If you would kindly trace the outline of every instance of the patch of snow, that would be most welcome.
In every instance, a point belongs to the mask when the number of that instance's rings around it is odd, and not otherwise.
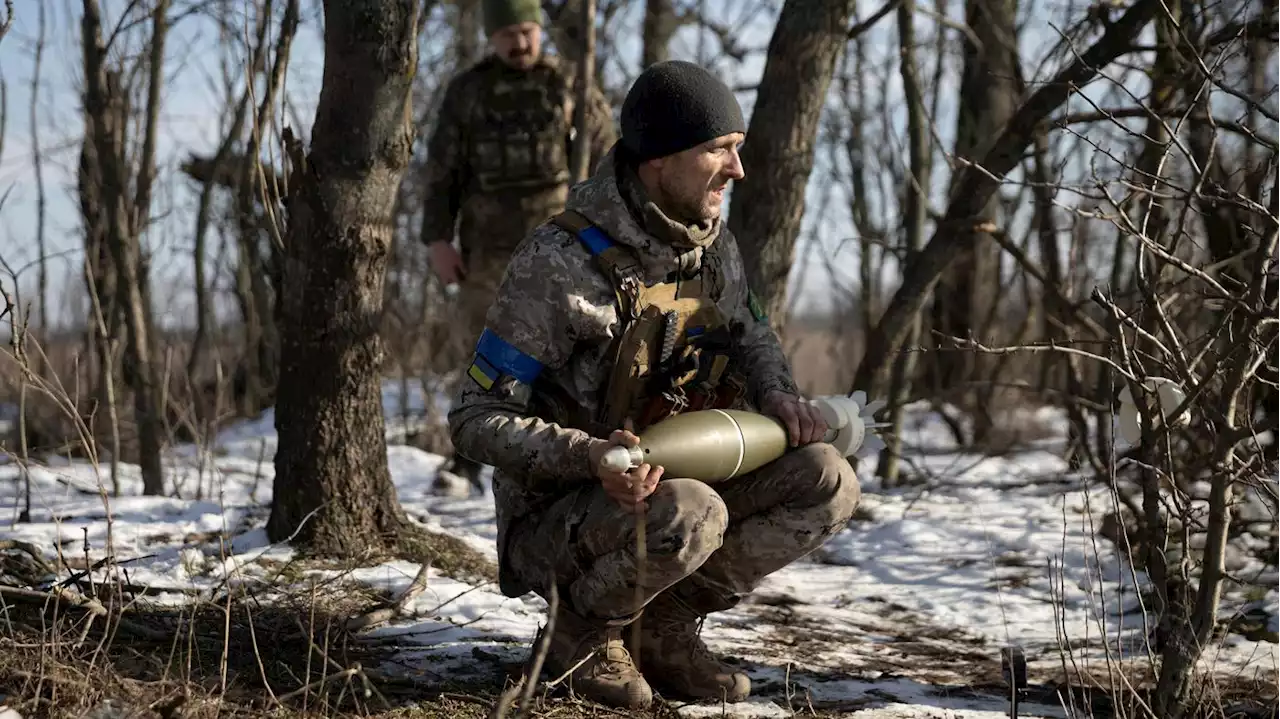
[[[1145,657],[1143,617],[1136,589],[1147,582],[1096,529],[1102,515],[1117,508],[1106,492],[1088,488],[1068,471],[1053,441],[1038,441],[1028,450],[995,458],[959,451],[947,426],[921,404],[907,411],[904,470],[925,482],[890,491],[876,485],[873,466],[861,465],[864,515],[813,555],[766,578],[757,592],[737,608],[708,617],[702,634],[713,649],[735,657],[761,692],[740,705],[684,706],[687,716],[779,717],[812,705],[861,719],[1007,716],[1004,697],[991,693],[1001,687],[999,649],[1009,643],[1024,647],[1034,682],[1060,668],[1059,646],[1070,640],[1081,662],[1101,662],[1103,640],[1112,656]],[[143,497],[137,466],[120,466],[121,497],[110,496],[110,466],[55,460],[29,471],[31,521],[15,522],[26,503],[23,473],[13,464],[0,465],[0,522],[9,517],[3,537],[30,541],[45,552],[92,563],[109,555],[126,562],[130,582],[157,586],[156,601],[183,602],[187,593],[223,586],[260,586],[277,576],[263,561],[287,562],[294,554],[287,545],[270,543],[263,528],[270,509],[275,441],[273,412],[223,429],[208,448],[174,447],[164,457],[174,497]],[[492,677],[497,666],[523,662],[547,606],[539,597],[505,598],[494,584],[471,586],[431,570],[425,589],[396,621],[364,632],[369,639],[397,648],[396,657],[378,670],[435,680],[467,674]],[[430,528],[452,534],[496,561],[496,532],[488,469],[482,476],[484,495],[440,496],[433,487],[444,458],[393,442],[387,460],[399,500],[409,515]],[[1259,668],[1275,677],[1276,645],[1231,635],[1204,660],[1221,666]],[[406,588],[419,568],[403,561],[344,571],[341,576],[393,594]],[[1224,608],[1261,613],[1270,632],[1277,630],[1275,567],[1249,567],[1272,588],[1224,601]],[[389,438],[424,420],[422,387],[410,382],[409,421],[401,420],[399,381],[383,386]],[[1017,421],[1061,430],[1061,412],[1034,409]],[[1059,706],[1023,703],[1020,717],[1065,717]],[[1252,499],[1249,516],[1264,519],[1265,504]],[[448,401],[439,395],[432,400],[442,418]]]

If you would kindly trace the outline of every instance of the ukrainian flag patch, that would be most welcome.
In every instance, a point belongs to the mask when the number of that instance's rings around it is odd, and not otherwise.
[[[473,358],[473,362],[468,369],[468,375],[482,388],[487,391],[490,390],[500,377],[500,372],[491,364],[477,353]]]
[[[473,360],[467,371],[468,376],[487,392],[504,377],[509,377],[519,382],[530,385],[536,380],[542,369],[541,363],[500,337],[489,328],[485,328],[482,332],[473,355]]]

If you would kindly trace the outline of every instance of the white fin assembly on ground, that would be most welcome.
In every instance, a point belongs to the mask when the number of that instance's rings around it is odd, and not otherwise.
[[[869,456],[882,450],[885,445],[874,430],[890,427],[889,423],[877,423],[873,415],[885,406],[886,401],[876,400],[868,403],[865,391],[857,390],[850,396],[838,395],[819,397],[808,401],[818,409],[829,428],[825,441],[833,446],[844,456]]]
[[[1168,420],[1173,427],[1185,427],[1190,421],[1190,413],[1185,411],[1177,417],[1170,419],[1170,415],[1178,409],[1186,399],[1185,393],[1176,381],[1161,377],[1148,377],[1141,383],[1149,391],[1154,391],[1158,399],[1159,409],[1159,416],[1153,417],[1154,429],[1159,429],[1163,421]],[[1130,444],[1135,445],[1141,441],[1141,418],[1127,383],[1119,395],[1119,409],[1115,418],[1115,427],[1117,434]]]

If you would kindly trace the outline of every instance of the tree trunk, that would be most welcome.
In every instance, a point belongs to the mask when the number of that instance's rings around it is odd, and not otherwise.
[[[642,34],[642,69],[657,63],[666,61],[669,57],[669,44],[679,25],[679,21],[676,15],[673,0],[647,0],[643,22]]]
[[[455,4],[457,10],[455,46],[455,66],[457,70],[465,69],[481,59],[483,48],[479,41],[482,31],[481,9],[479,0],[456,0]]]
[[[575,81],[575,97],[573,122],[576,133],[571,148],[570,167],[575,184],[586,180],[590,173],[590,140],[591,134],[588,127],[591,89],[595,81],[596,37],[595,21],[596,9],[596,0],[580,0],[582,16],[580,22],[583,28],[582,43]]]
[[[931,160],[928,121],[914,51],[915,44],[914,19],[916,11],[915,0],[902,0],[897,12],[901,75],[907,108],[910,173],[903,191],[905,196],[904,231],[907,262],[918,251],[923,242],[927,215],[931,168]],[[889,399],[889,421],[892,428],[886,439],[876,472],[886,488],[898,485],[899,463],[904,406],[909,400],[917,353],[909,352],[898,357],[892,368]],[[914,345],[919,335],[921,319],[918,314],[912,317],[907,342]]]
[[[86,335],[88,348],[96,358],[97,373],[92,393],[95,405],[92,412],[91,429],[94,442],[94,456],[100,458],[103,450],[98,444],[103,436],[107,438],[113,496],[119,496],[119,467],[121,447],[115,397],[118,383],[114,356],[116,308],[115,274],[107,247],[106,215],[103,209],[102,188],[102,173],[92,134],[87,133],[82,141],[78,173],[78,190],[84,237],[84,279],[90,307]]]
[[[846,43],[853,1],[787,0],[775,26],[750,122],[750,130],[742,151],[742,163],[751,170],[733,189],[728,225],[738,239],[751,283],[778,329],[785,320],[786,286],[803,213],[805,192],[812,166],[817,131],[837,59]]]
[[[268,334],[273,332],[270,299],[263,296],[265,280],[259,254],[259,229],[251,201],[246,203],[248,192],[242,189],[237,195],[236,206],[237,231],[236,236],[237,261],[235,275],[235,290],[242,313],[243,331],[243,353],[236,369],[235,395],[238,412],[244,416],[255,416],[267,405],[268,397],[274,386],[268,376],[277,360],[267,349],[269,345]]]
[[[37,105],[41,80],[41,70],[46,32],[46,3],[38,3],[37,20],[38,27],[31,84],[30,109],[29,119],[32,150],[32,160],[37,198],[37,224],[36,235],[38,258],[37,298],[38,306],[38,320],[42,341],[47,341],[51,333],[49,325],[49,302],[46,239],[46,208],[47,202],[43,174],[43,160],[40,142],[40,124],[37,111]],[[44,362],[40,360],[40,370],[42,374],[45,368]]]
[[[1016,110],[1019,96],[1016,78],[1018,58],[1016,52],[1017,0],[966,0],[966,25],[973,30],[972,38],[962,33],[964,62],[958,96],[955,156],[978,162],[988,143],[999,134]],[[933,293],[932,328],[946,335],[992,343],[990,338],[981,337],[988,316],[999,302],[1002,283],[998,275],[999,246],[983,231],[974,231],[972,239],[958,245],[953,263],[940,279]],[[983,375],[979,368],[985,358],[972,352],[941,352],[931,354],[934,392],[943,393],[965,385]],[[971,390],[966,401],[958,402],[973,417],[974,441],[982,442],[991,424],[983,402],[978,401]],[[999,197],[994,193],[973,219],[979,226],[989,223],[1000,225]],[[961,179],[958,172],[952,180]]]
[[[103,43],[100,10],[96,0],[84,0],[81,26],[84,58],[86,134],[95,147],[101,205],[105,218],[105,238],[115,267],[119,304],[126,328],[125,353],[134,396],[140,467],[145,495],[163,494],[163,476],[160,455],[163,432],[156,373],[153,363],[150,314],[146,306],[145,273],[141,260],[140,234],[148,219],[154,167],[154,156],[164,44],[167,27],[167,0],[161,0],[153,11],[146,126],[134,199],[128,198],[129,181],[125,141],[128,118],[127,95],[119,80],[121,74],[105,69],[106,49]]]
[[[377,330],[383,302],[386,264],[393,232],[390,221],[398,186],[409,161],[413,137],[410,100],[417,61],[417,15],[420,3],[415,0],[325,0],[325,64],[309,155],[286,129],[293,169],[288,202],[289,219],[283,270],[283,292],[279,306],[281,365],[275,419],[278,438],[273,506],[267,528],[271,541],[291,540],[318,555],[358,555],[392,547],[406,521],[388,471],[381,390],[383,347]]]

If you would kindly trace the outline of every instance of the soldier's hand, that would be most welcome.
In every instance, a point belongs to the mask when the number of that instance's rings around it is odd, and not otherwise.
[[[779,390],[772,390],[766,394],[761,411],[782,421],[787,428],[791,447],[795,447],[821,441],[829,428],[817,407],[792,394]]]
[[[595,442],[589,449],[589,461],[606,494],[619,504],[624,511],[635,513],[642,512],[645,508],[644,502],[655,490],[664,470],[662,466],[653,466],[647,463],[623,473],[615,472],[601,467],[601,460],[606,452],[614,446],[633,447],[639,445],[639,438],[626,428],[612,432],[608,440]]]
[[[465,271],[461,256],[451,243],[437,240],[429,245],[429,263],[442,284],[447,286],[465,279]]]

